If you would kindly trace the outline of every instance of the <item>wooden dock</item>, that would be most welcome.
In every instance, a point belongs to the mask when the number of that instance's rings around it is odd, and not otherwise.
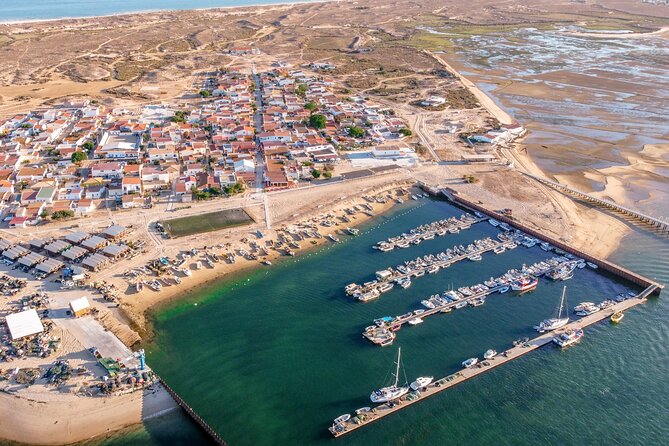
[[[480,255],[491,252],[498,247],[504,247],[508,250],[510,245],[515,244],[513,241],[498,241],[488,237],[490,242],[488,246],[468,252],[464,254],[460,254],[445,260],[438,260],[434,262],[429,266],[417,271],[412,271],[408,273],[402,273],[390,267],[383,271],[392,270],[394,273],[385,280],[378,280],[378,282],[370,285],[361,285],[357,291],[363,294],[377,288],[384,283],[405,279],[421,277],[425,274],[430,274],[426,271],[433,266],[438,266],[440,271],[454,264],[473,256]],[[423,274],[416,275],[417,272]]]
[[[451,375],[435,381],[424,390],[420,392],[420,396],[412,400],[405,399],[397,402],[392,406],[386,403],[375,407],[357,424],[352,419],[342,424],[342,431],[329,430],[335,438],[342,436],[414,404],[422,401],[431,396],[448,389],[546,345],[551,343],[554,336],[558,333],[571,329],[583,328],[607,319],[616,312],[625,311],[635,306],[646,302],[648,297],[656,292],[658,285],[652,284],[635,297],[616,304],[611,307],[588,316],[583,317],[572,322],[561,329],[556,331],[542,334],[527,342],[513,347],[499,354],[492,359],[484,361],[489,365],[480,365],[479,367],[465,368]]]

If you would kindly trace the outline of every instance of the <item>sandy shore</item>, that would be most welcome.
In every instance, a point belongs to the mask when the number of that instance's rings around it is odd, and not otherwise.
[[[0,431],[5,439],[10,441],[31,444],[69,444],[83,441],[139,423],[147,419],[164,414],[172,410],[178,410],[178,407],[161,385],[155,385],[154,389],[116,396],[93,398],[59,394],[53,395],[27,391],[20,393],[21,397],[0,392]]]
[[[337,184],[273,195],[269,199],[270,212],[279,219],[274,220],[273,227],[283,228],[307,222],[318,223],[324,214],[331,213],[339,216],[344,215],[344,209],[366,202],[361,195],[373,196],[390,192],[395,193],[401,187],[411,186],[413,181],[392,176],[384,178],[370,178],[361,182],[368,187],[353,194],[344,190],[350,188],[350,184]],[[199,289],[225,277],[231,277],[256,268],[272,268],[261,263],[237,256],[237,261],[232,264],[225,261],[214,263],[212,268],[204,263],[201,270],[192,270],[192,277],[181,277],[182,284],[162,288],[159,293],[146,288],[140,292],[129,291],[121,299],[121,309],[143,336],[144,340],[151,337],[150,316],[149,312],[154,311],[160,306],[193,293]],[[205,234],[194,238],[187,246],[203,251],[206,245],[211,252],[219,254],[232,251],[232,248],[249,248],[241,240],[245,238],[255,239],[254,229],[241,228],[233,231],[227,230]],[[351,217],[351,223],[338,222],[335,226],[327,227],[319,226],[319,232],[324,238],[301,241],[301,248],[295,250],[298,257],[333,242],[326,235],[333,234],[341,238],[350,236],[343,233],[345,228],[359,226],[373,218],[360,212]],[[375,217],[388,211],[396,203],[393,199],[384,204],[373,203]],[[268,255],[260,257],[274,262],[290,259],[284,253],[269,249]],[[213,240],[222,240],[220,233],[226,233],[225,241],[233,246],[228,248],[212,247]],[[264,239],[276,239],[277,230],[269,230],[262,228]],[[304,203],[307,209],[285,215],[291,211],[296,211],[294,203]],[[183,247],[183,240],[173,239],[177,246]],[[195,260],[187,265],[192,267]],[[295,195],[304,195],[304,199]],[[312,195],[308,200],[306,195]]]
[[[482,106],[494,117],[502,124],[507,125],[513,124],[515,122],[513,118],[499,106],[495,103],[496,102],[481,90],[471,81],[462,75],[448,63],[438,55],[428,52],[432,57],[442,65],[450,72],[454,74],[460,81],[477,99]]]

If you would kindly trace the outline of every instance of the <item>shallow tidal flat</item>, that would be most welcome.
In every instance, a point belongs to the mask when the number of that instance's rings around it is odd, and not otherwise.
[[[579,189],[663,216],[669,206],[669,181],[666,168],[669,139],[669,115],[665,114],[669,103],[669,47],[665,38],[656,36],[638,39],[593,38],[569,35],[561,31],[543,31],[528,28],[505,34],[492,34],[458,39],[457,65],[483,89],[501,103],[503,107],[531,131],[524,142],[532,159],[546,174]]]
[[[498,231],[487,223],[480,223],[465,231],[436,238],[408,248],[382,253],[371,249],[372,244],[434,220],[461,215],[462,211],[444,202],[425,200],[407,202],[362,227],[361,235],[294,259],[287,259],[238,279],[214,284],[160,311],[154,318],[157,339],[147,349],[149,364],[231,445],[332,444],[327,428],[334,417],[369,404],[369,392],[386,383],[398,346],[402,347],[404,368],[409,382],[420,375],[445,376],[459,369],[463,359],[481,355],[487,348],[506,349],[517,338],[534,336],[533,325],[553,314],[565,283],[570,305],[586,300],[598,302],[630,288],[627,284],[589,269],[577,270],[573,279],[560,284],[541,279],[535,291],[521,296],[511,293],[489,296],[485,305],[427,318],[422,325],[403,327],[392,347],[381,348],[364,341],[360,332],[377,317],[402,314],[419,308],[421,300],[443,290],[479,283],[488,278],[552,256],[538,248],[521,248],[498,255],[486,254],[480,262],[463,261],[435,274],[417,278],[409,289],[396,288],[367,304],[354,301],[342,292],[347,282],[371,280],[376,270],[488,236],[495,237]],[[558,417],[545,424],[544,410],[585,411],[596,416],[617,417],[618,406],[596,410],[582,393],[568,391],[570,385],[592,379],[588,357],[601,336],[609,336],[613,328],[603,323],[587,331],[583,343],[563,353],[548,347],[337,440],[343,444],[479,444],[492,441],[502,431],[510,444],[532,444],[538,438],[559,438],[614,442],[631,426],[627,420],[603,433],[588,431],[593,417]],[[477,423],[485,421],[487,429],[475,429]],[[618,332],[633,338],[623,325]],[[634,309],[624,321],[635,319]],[[565,370],[579,372],[565,378]]]

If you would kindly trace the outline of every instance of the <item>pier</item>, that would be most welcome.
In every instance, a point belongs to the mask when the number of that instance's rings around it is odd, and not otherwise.
[[[449,313],[454,309],[465,308],[460,306],[465,302],[465,306],[479,306],[474,302],[479,301],[481,306],[485,301],[485,297],[498,292],[504,288],[510,289],[515,277],[529,276],[538,278],[557,270],[572,260],[565,260],[561,257],[555,257],[535,264],[520,271],[512,269],[508,271],[503,275],[495,279],[496,285],[483,287],[479,284],[468,287],[473,293],[469,295],[464,295],[460,299],[441,304],[437,304],[432,308],[418,310],[410,312],[404,315],[394,317],[392,320],[384,321],[384,318],[379,319],[379,323],[375,320],[375,325],[367,327],[362,334],[364,338],[379,346],[387,346],[392,344],[396,336],[396,332],[405,324],[416,318],[422,319],[436,314]],[[443,296],[449,294],[445,291],[443,295],[436,294],[425,300],[435,302],[435,296],[439,296],[443,300]],[[536,286],[528,290],[535,290]],[[519,291],[523,294],[528,291]]]
[[[219,436],[217,432],[212,429],[187,403],[161,378],[157,377],[159,381],[174,400],[186,413],[210,438],[216,445],[223,446],[227,446],[226,442]]]
[[[520,172],[525,175],[543,184],[563,193],[613,211],[635,220],[648,224],[657,229],[661,232],[665,233],[669,233],[669,220],[651,216],[641,211],[620,205],[611,201],[598,198],[586,193],[577,190],[556,182],[525,172]]]
[[[493,251],[498,248],[512,249],[518,245],[513,241],[497,241],[490,238],[474,241],[476,249],[457,254],[444,259],[440,259],[434,254],[430,255],[438,260],[430,262],[428,266],[409,270],[405,273],[394,270],[390,267],[384,270],[387,274],[384,278],[378,277],[380,272],[377,273],[378,281],[369,282],[362,285],[351,284],[347,286],[346,293],[362,297],[367,293],[378,291],[381,285],[395,281],[409,280],[413,277],[421,277],[432,268],[438,268],[435,273],[456,263],[474,256],[478,256]],[[423,260],[422,256],[409,262],[418,262]],[[364,301],[372,299],[359,299]],[[454,247],[450,250],[454,250],[457,247]]]
[[[487,217],[483,218],[475,217],[468,214],[464,214],[459,218],[453,217],[446,219],[432,222],[412,229],[407,233],[378,242],[372,247],[383,252],[392,250],[396,248],[408,248],[410,244],[418,244],[426,240],[430,240],[440,236],[444,236],[448,234],[456,234],[463,230],[471,229],[471,225],[487,220]]]
[[[549,236],[537,230],[531,228],[513,218],[488,209],[461,196],[455,191],[449,188],[438,190],[422,186],[429,192],[434,195],[444,197],[455,204],[465,209],[472,211],[478,211],[501,222],[503,222],[531,236],[548,243],[566,252],[584,259],[587,262],[593,263],[603,270],[637,285],[646,288],[654,286],[653,293],[659,294],[664,286],[653,280],[607,260],[596,257]]]
[[[482,362],[478,366],[470,368],[464,368],[457,372],[433,382],[420,392],[416,392],[413,399],[404,398],[391,404],[385,403],[373,408],[372,411],[340,424],[339,430],[331,428],[330,431],[335,438],[339,437],[412,405],[438,393],[448,389],[544,346],[551,343],[554,336],[558,333],[572,329],[582,329],[596,323],[609,318],[617,311],[623,312],[635,306],[647,302],[647,297],[658,292],[659,284],[651,284],[642,292],[631,298],[598,312],[571,322],[561,329],[543,334],[500,353],[493,358]]]

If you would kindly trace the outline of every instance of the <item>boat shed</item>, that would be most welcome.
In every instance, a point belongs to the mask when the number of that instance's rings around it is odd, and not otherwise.
[[[62,256],[67,259],[71,261],[74,261],[80,258],[88,253],[88,250],[78,246],[74,246],[69,249],[61,253]]]
[[[117,225],[113,225],[102,231],[102,235],[109,239],[113,240],[117,240],[123,237],[128,234],[128,229],[122,226]]]
[[[50,242],[50,239],[46,239],[36,238],[35,239],[31,239],[29,243],[31,248],[33,248],[39,250],[41,249]]]
[[[65,235],[66,236],[64,238],[68,241],[75,244],[79,244],[90,236],[88,233],[82,231],[78,231]]]
[[[35,309],[31,309],[21,312],[8,315],[5,318],[11,337],[13,341],[24,337],[33,335],[44,331],[44,327]]]
[[[100,254],[91,254],[82,261],[82,265],[94,271],[96,271],[106,265],[109,260],[108,258]]]
[[[69,305],[71,311],[74,317],[80,317],[84,315],[89,313],[91,309],[91,306],[86,296],[83,296],[70,302]]]
[[[26,255],[31,252],[30,251],[24,247],[19,245],[17,245],[2,252],[2,255],[7,258],[11,260],[15,260],[22,256]]]
[[[0,239],[0,251],[4,251],[8,249],[13,246],[13,244],[4,239]]]
[[[32,252],[20,258],[18,261],[19,264],[30,268],[39,263],[43,262],[46,258],[45,256]]]
[[[44,273],[49,274],[53,273],[53,272],[57,271],[64,266],[63,262],[53,259],[48,259],[41,263],[36,266],[35,269]]]
[[[121,243],[119,244],[111,244],[106,247],[102,250],[102,253],[114,259],[116,259],[129,251],[131,249],[126,245]]]
[[[45,251],[50,255],[55,256],[59,255],[73,246],[69,243],[62,240],[57,240],[49,244],[44,247]]]
[[[88,249],[90,251],[95,251],[105,246],[109,241],[99,236],[93,236],[81,242],[81,246]]]

